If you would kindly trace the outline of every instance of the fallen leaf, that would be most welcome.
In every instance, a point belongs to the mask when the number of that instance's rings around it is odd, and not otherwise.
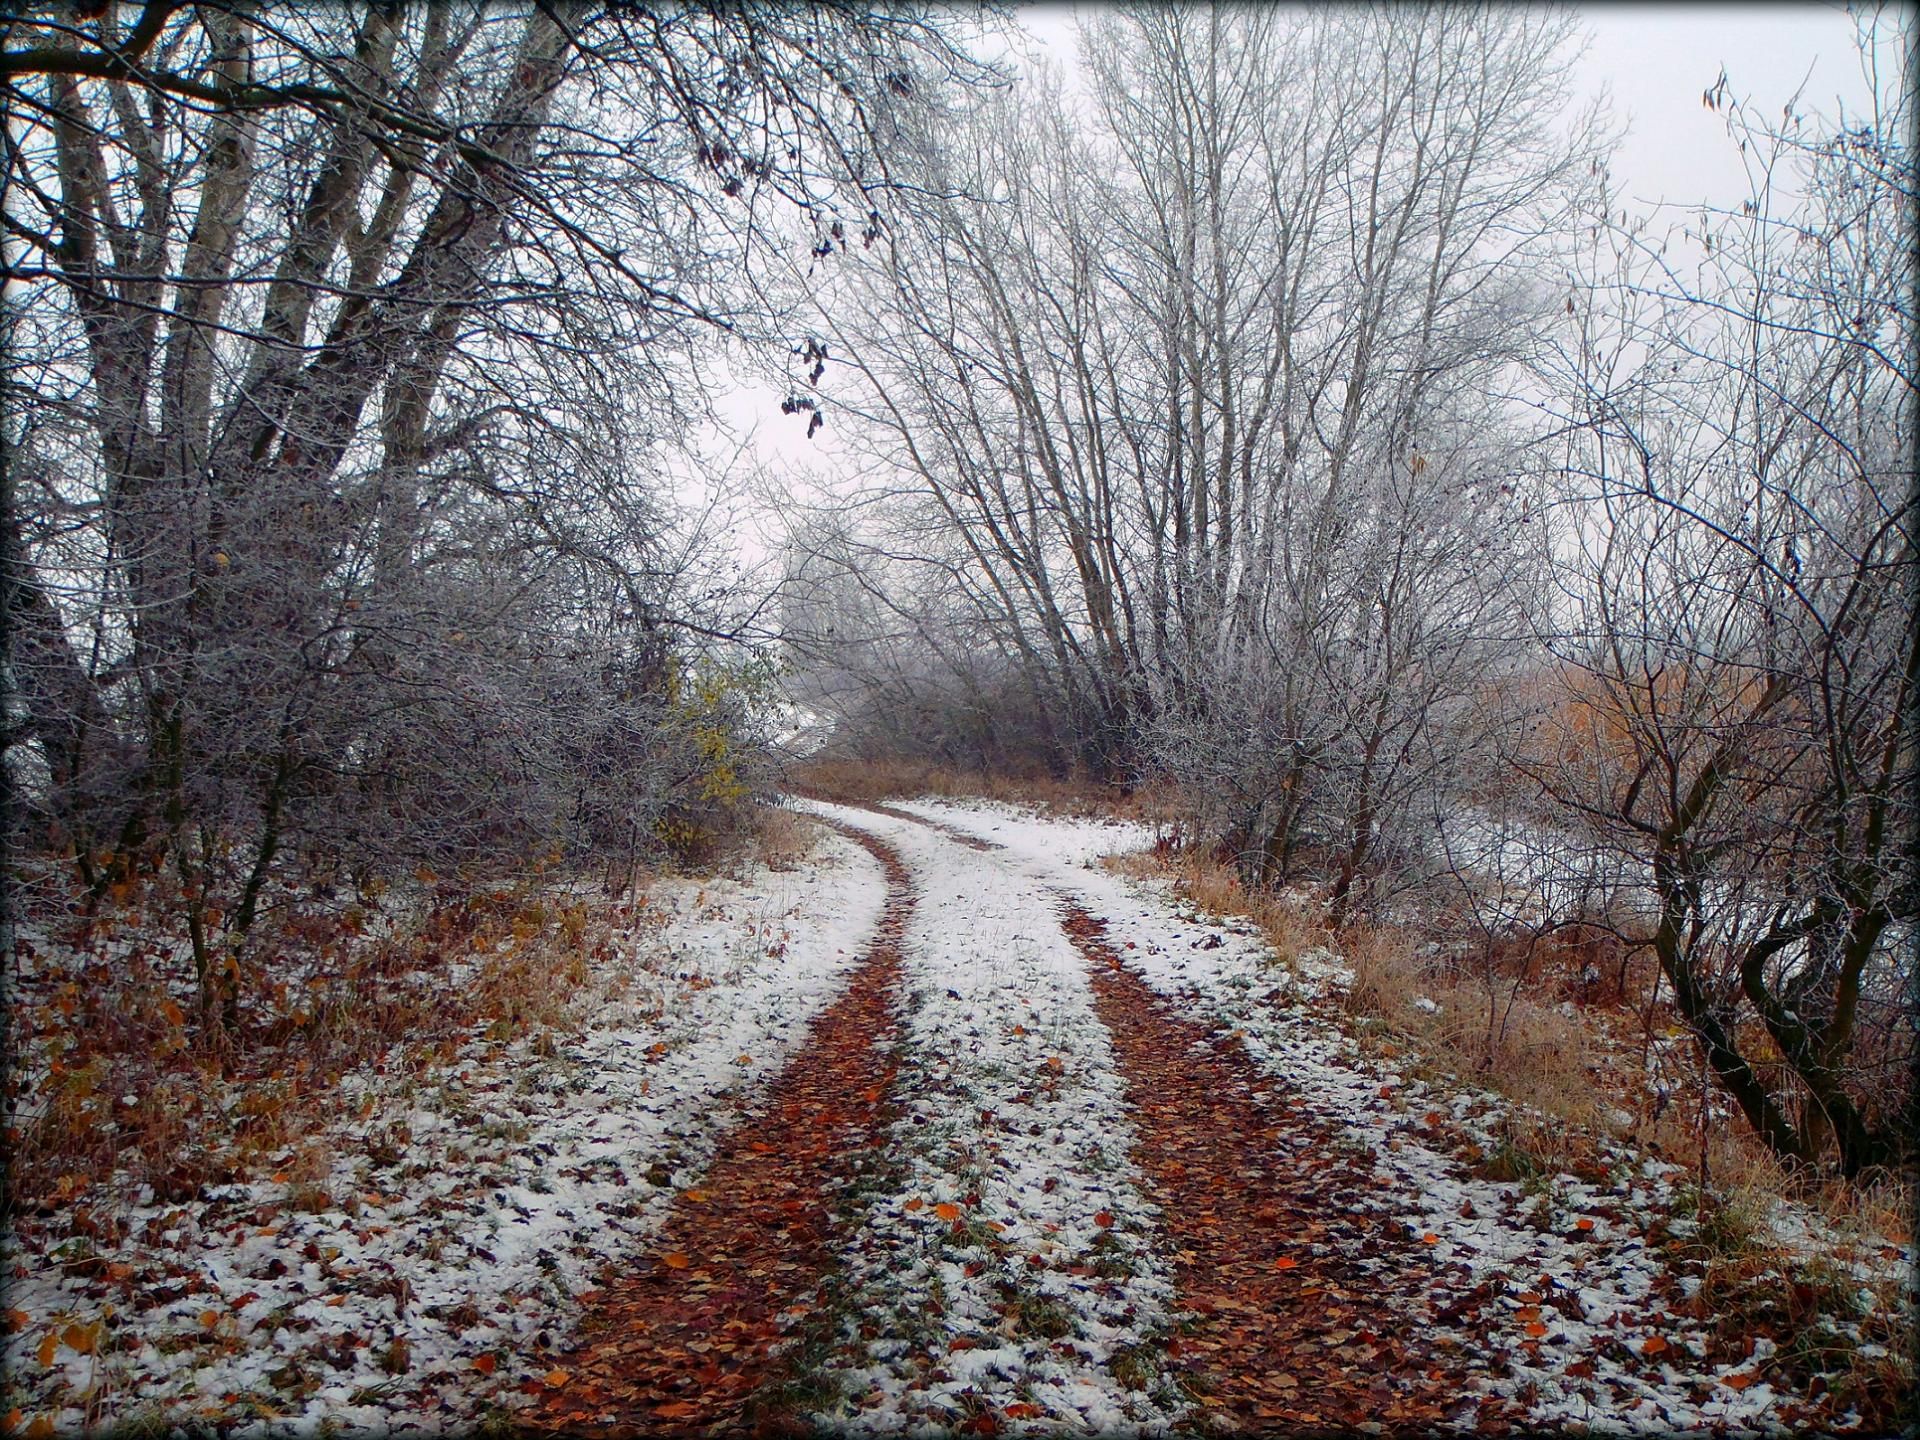
[[[688,1401],[679,1401],[656,1406],[653,1412],[657,1417],[669,1419],[687,1419],[698,1413],[698,1404]]]
[[[1525,1327],[1525,1333],[1529,1336],[1537,1339],[1545,1336],[1548,1332],[1548,1327],[1545,1323],[1536,1320],[1527,1323]]]
[[[908,1212],[916,1212],[923,1208],[925,1204],[924,1200],[916,1197],[907,1200],[904,1205],[904,1209]]]
[[[1115,1223],[1115,1218],[1111,1212],[1103,1210],[1095,1213],[1093,1219],[1096,1226],[1102,1228],[1111,1228]]]
[[[749,1053],[743,1052],[735,1058],[735,1063],[744,1066],[749,1065],[753,1063],[753,1056]]]
[[[1753,1383],[1756,1377],[1751,1372],[1733,1372],[1719,1377],[1719,1383],[1736,1391],[1742,1391]]]
[[[1299,1261],[1292,1257],[1280,1257],[1274,1261],[1274,1268],[1278,1270],[1286,1270],[1298,1267]]]
[[[30,1316],[27,1311],[15,1308],[8,1310],[6,1318],[8,1331],[17,1332],[26,1328],[30,1322]]]
[[[1430,1245],[1438,1244],[1439,1236],[1434,1232],[1426,1232],[1421,1236],[1423,1243]]]
[[[1595,1221],[1587,1217],[1580,1217],[1576,1223],[1576,1229],[1580,1231],[1592,1231],[1595,1227]]]
[[[665,1252],[660,1258],[662,1262],[670,1268],[678,1270],[688,1268],[690,1264],[690,1259],[684,1252]]]
[[[1649,1356],[1658,1354],[1668,1348],[1667,1343],[1664,1338],[1658,1335],[1651,1335],[1640,1346],[1641,1353]]]
[[[483,1375],[489,1375],[495,1371],[497,1363],[496,1357],[491,1353],[482,1353],[472,1360],[472,1368]]]
[[[1014,1402],[1003,1407],[1003,1411],[1009,1418],[1018,1419],[1035,1418],[1044,1413],[1040,1406],[1027,1402]]]
[[[50,1332],[42,1340],[36,1350],[36,1358],[42,1368],[50,1368],[54,1362],[58,1347],[58,1336]]]
[[[563,1368],[556,1368],[546,1373],[542,1378],[543,1384],[550,1389],[557,1389],[564,1388],[569,1382],[571,1378],[570,1372]]]
[[[940,1219],[948,1222],[959,1220],[961,1213],[960,1207],[950,1202],[940,1202],[934,1206],[934,1213]]]
[[[212,1330],[218,1325],[220,1317],[217,1311],[210,1309],[202,1311],[199,1316],[200,1325],[205,1329]],[[340,1296],[329,1303],[340,1304]]]

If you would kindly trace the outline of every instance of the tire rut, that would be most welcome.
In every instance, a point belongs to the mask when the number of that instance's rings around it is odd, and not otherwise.
[[[1165,1347],[1170,1365],[1188,1390],[1199,1395],[1201,1423],[1264,1432],[1428,1431],[1461,1423],[1468,1377],[1460,1356],[1445,1353],[1418,1335],[1425,1318],[1397,1301],[1399,1291],[1422,1284],[1435,1267],[1423,1244],[1393,1217],[1359,1208],[1354,1199],[1378,1187],[1370,1157],[1342,1144],[1332,1130],[1301,1113],[1239,1043],[1182,1014],[1125,966],[1098,920],[1069,900],[1062,927],[1087,958],[1097,1012],[1110,1033],[1139,1138],[1135,1158],[1162,1210],[1165,1236],[1175,1262],[1176,1306],[1195,1316]]]
[[[778,1433],[796,1427],[764,1398],[785,1378],[781,1349],[841,1251],[833,1193],[874,1151],[885,1148],[892,1119],[892,1070],[876,1074],[876,1046],[893,1033],[902,941],[915,903],[908,872],[891,846],[854,828],[823,820],[872,853],[885,869],[889,896],[872,943],[849,977],[845,992],[813,1021],[806,1042],[721,1140],[717,1155],[699,1185],[677,1197],[649,1253],[590,1293],[574,1346],[560,1358],[517,1423],[529,1431],[593,1435]]]

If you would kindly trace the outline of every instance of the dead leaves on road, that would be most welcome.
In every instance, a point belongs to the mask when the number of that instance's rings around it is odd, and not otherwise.
[[[781,1361],[774,1349],[802,1316],[837,1250],[826,1194],[855,1155],[886,1144],[888,1074],[874,1081],[874,1044],[892,1025],[890,1005],[900,968],[899,946],[912,905],[905,871],[891,850],[858,834],[888,870],[889,900],[873,948],[850,978],[845,994],[816,1019],[806,1044],[758,1103],[757,1113],[731,1132],[699,1188],[681,1193],[658,1237],[655,1258],[608,1279],[589,1307],[577,1348],[539,1383],[527,1428],[579,1434],[742,1433],[750,1428],[748,1402],[778,1377]],[[791,1422],[778,1415],[755,1417],[753,1428],[778,1430]]]
[[[1098,1014],[1111,1033],[1139,1138],[1136,1157],[1162,1210],[1167,1244],[1175,1259],[1176,1303],[1196,1318],[1165,1346],[1169,1361],[1206,1412],[1250,1431],[1352,1429],[1364,1423],[1398,1430],[1439,1427],[1458,1407],[1463,1387],[1459,1366],[1415,1335],[1412,1319],[1380,1304],[1379,1283],[1363,1260],[1417,1247],[1400,1227],[1351,1203],[1374,1186],[1372,1166],[1281,1099],[1235,1037],[1218,1037],[1153,994],[1108,948],[1100,922],[1072,906],[1064,928],[1088,957]],[[1410,1269],[1432,1264],[1416,1252],[1399,1262]]]

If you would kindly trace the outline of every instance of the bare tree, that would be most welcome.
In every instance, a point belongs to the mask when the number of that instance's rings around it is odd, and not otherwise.
[[[244,943],[288,845],[332,847],[374,867],[427,851],[475,853],[602,832],[567,828],[580,765],[622,729],[597,725],[609,707],[625,715],[632,750],[594,763],[631,779],[638,814],[667,736],[698,615],[682,583],[684,543],[649,490],[658,447],[704,407],[698,351],[708,333],[769,339],[779,328],[742,268],[777,210],[869,221],[887,177],[868,135],[874,109],[974,69],[935,22],[832,5],[800,13],[562,6],[274,9],[155,3],[38,10],[6,21],[8,304],[17,360],[7,387],[7,764],[94,889],[162,855],[176,883],[210,1028],[235,1020]]]
[[[901,142],[931,194],[821,317],[861,382],[835,400],[868,420],[875,489],[913,492],[942,515],[1009,650],[1055,701],[1066,760],[1107,775],[1163,769],[1220,794],[1220,823],[1251,874],[1279,878],[1310,848],[1329,861],[1341,911],[1382,856],[1379,836],[1457,740],[1435,740],[1516,629],[1500,597],[1527,571],[1509,537],[1523,517],[1499,410],[1490,400],[1547,319],[1519,264],[1555,226],[1597,152],[1590,129],[1556,127],[1566,96],[1567,21],[1518,12],[1279,13],[1171,10],[1114,13],[1084,30],[1093,109],[1080,118],[1046,81]]]
[[[1598,223],[1590,282],[1574,292],[1579,335],[1565,356],[1567,494],[1559,522],[1562,597],[1550,631],[1568,685],[1557,739],[1534,773],[1588,836],[1638,862],[1651,900],[1630,939],[1652,949],[1713,1070],[1764,1141],[1783,1157],[1814,1161],[1831,1145],[1847,1175],[1893,1160],[1914,1116],[1899,1113],[1895,1075],[1861,1074],[1854,1053],[1863,1014],[1878,1032],[1872,1064],[1902,1067],[1913,1043],[1901,1010],[1902,962],[1920,906],[1909,839],[1916,827],[1914,691],[1920,680],[1920,633],[1912,581],[1920,556],[1910,462],[1915,436],[1911,235],[1915,191],[1908,88],[1888,97],[1886,112],[1815,132],[1793,113],[1772,127],[1735,104],[1728,123],[1752,169],[1754,193],[1736,212],[1703,214],[1687,237],[1703,258],[1684,275],[1643,232]],[[1760,1061],[1769,1050],[1782,1058],[1791,1088],[1768,1082]]]

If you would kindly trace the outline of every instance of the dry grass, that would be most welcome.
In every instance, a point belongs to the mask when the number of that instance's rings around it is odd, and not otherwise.
[[[182,994],[191,992],[186,963],[156,922],[168,909],[158,884],[113,912],[58,924],[41,973],[11,987],[7,1020],[17,1062],[8,1078],[6,1206],[14,1212],[64,1204],[91,1185],[150,1185],[163,1201],[182,1202],[204,1186],[285,1172],[310,1203],[323,1205],[328,1158],[314,1147],[349,1104],[339,1080],[350,1071],[384,1074],[394,1086],[479,1036],[499,1042],[547,1037],[575,1023],[573,1008],[595,957],[608,953],[609,917],[571,893],[557,899],[532,883],[512,890],[466,891],[443,884],[387,934],[376,937],[357,906],[331,915],[294,917],[268,938],[277,973],[251,970],[242,1034],[211,1050],[202,1044]],[[139,960],[107,964],[93,945],[129,945]]]
[[[1433,1069],[1468,1077],[1547,1115],[1585,1127],[1601,1123],[1613,1108],[1598,1080],[1602,1069],[1593,1051],[1591,1025],[1584,1017],[1529,998],[1511,975],[1494,970],[1478,973],[1425,963],[1415,947],[1415,937],[1404,928],[1367,926],[1348,929],[1339,944],[1354,970],[1354,984],[1347,997],[1347,1008],[1410,1043]]]
[[[770,869],[777,872],[791,872],[811,856],[822,834],[818,823],[795,811],[781,806],[764,805],[757,808],[754,825],[758,858]]]
[[[816,760],[794,766],[787,781],[796,792],[844,804],[862,804],[923,797],[984,799],[1030,805],[1059,815],[1147,820],[1159,819],[1164,807],[1162,793],[1151,788],[1129,789],[1082,778],[1063,779],[1042,774],[1022,776],[958,770],[926,762],[897,759],[870,760]]]

